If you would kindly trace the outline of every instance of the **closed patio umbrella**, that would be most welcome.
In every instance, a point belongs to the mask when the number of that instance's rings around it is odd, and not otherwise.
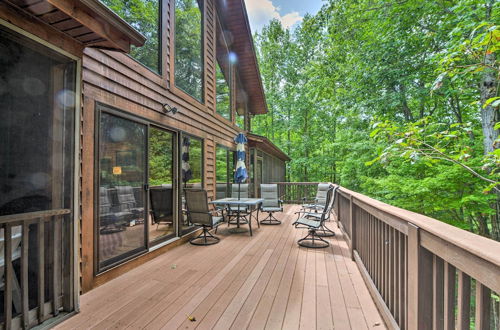
[[[186,137],[183,138],[182,149],[181,159],[182,177],[182,181],[184,182],[185,188],[187,183],[187,182],[193,177],[189,162],[189,154],[190,142],[190,138],[186,136]]]
[[[243,133],[239,133],[234,140],[237,144],[237,160],[236,169],[235,173],[234,178],[235,183],[238,183],[238,199],[240,199],[240,187],[241,183],[245,182],[248,177],[248,175],[245,163],[246,154],[245,151],[245,145],[248,141],[246,137]]]

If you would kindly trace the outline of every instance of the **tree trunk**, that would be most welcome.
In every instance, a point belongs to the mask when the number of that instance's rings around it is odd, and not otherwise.
[[[481,119],[483,135],[483,141],[484,153],[486,154],[499,147],[495,145],[495,141],[498,137],[498,131],[494,129],[495,124],[500,118],[498,118],[498,111],[490,105],[481,109]],[[498,82],[495,70],[487,68],[482,76],[479,88],[480,89],[481,105],[482,105],[489,99],[496,96],[497,92],[497,86]],[[485,65],[489,65],[494,66],[496,58],[494,53],[485,55]]]

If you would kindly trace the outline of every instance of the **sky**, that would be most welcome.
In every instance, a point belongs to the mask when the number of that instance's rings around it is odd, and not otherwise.
[[[252,33],[259,32],[271,19],[275,18],[279,20],[285,28],[289,28],[301,22],[306,13],[315,14],[317,13],[323,4],[323,0],[245,0],[247,10],[251,27]]]

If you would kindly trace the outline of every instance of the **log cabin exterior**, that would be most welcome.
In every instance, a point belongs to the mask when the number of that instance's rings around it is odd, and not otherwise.
[[[2,185],[3,193],[17,184],[21,185],[18,195],[6,193],[0,203],[0,220],[5,236],[5,265],[15,264],[5,269],[4,326],[31,327],[60,314],[69,314],[78,309],[80,295],[159,255],[168,249],[186,241],[197,229],[188,224],[182,212],[182,188],[203,186],[211,197],[215,197],[216,177],[216,148],[235,149],[234,138],[237,133],[250,129],[250,115],[266,114],[267,108],[245,7],[243,0],[226,1],[212,0],[184,1],[158,0],[151,11],[157,30],[141,31],[141,23],[114,7],[119,2],[91,0],[10,0],[0,2],[1,56],[10,60],[1,63],[0,97],[7,97],[3,136],[10,148],[2,147]],[[166,226],[151,219],[149,189],[169,189],[172,207]],[[183,55],[189,46],[175,44],[184,38],[176,34],[176,29],[192,37],[195,30],[199,32],[194,44],[200,47],[191,53],[200,57],[185,63],[175,53]],[[181,153],[187,144],[192,164],[189,177],[183,176]],[[28,67],[13,54],[12,49],[30,54]],[[27,172],[36,187],[31,190],[18,182]],[[29,200],[13,207],[10,199],[28,194]],[[13,75],[26,76],[20,83],[21,93],[16,94]],[[24,116],[18,115],[30,107],[30,102],[40,102],[38,107]],[[29,160],[26,155],[41,149],[49,151]],[[193,79],[186,72],[191,66],[198,76]],[[19,249],[19,264],[10,256]],[[37,67],[50,66],[46,72]],[[186,25],[194,21],[198,28]],[[21,272],[19,285],[16,275]],[[41,116],[43,121],[31,120]]]

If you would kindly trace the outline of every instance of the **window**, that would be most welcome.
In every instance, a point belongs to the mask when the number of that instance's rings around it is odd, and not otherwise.
[[[133,46],[130,53],[134,58],[155,72],[160,73],[160,38],[161,32],[160,13],[160,0],[100,0],[138,31],[144,35],[147,39],[145,43],[142,47],[137,47]]]
[[[231,97],[231,81],[232,73],[231,62],[230,60],[232,55],[229,51],[223,30],[219,20],[218,21],[216,32],[217,37],[216,52],[216,110],[220,115],[229,120],[232,120]]]
[[[174,62],[175,85],[182,90],[201,102],[203,102],[203,29],[202,0],[175,0],[175,64]]]
[[[236,160],[236,152],[228,149],[228,148],[223,146],[217,145],[216,152],[216,195],[217,199],[221,198],[230,197],[231,192],[230,185],[233,180],[235,168]]]
[[[239,74],[236,73],[236,85],[237,89],[236,108],[236,112],[235,110],[236,116],[235,121],[236,125],[242,129],[248,129],[245,120],[247,116],[247,107],[248,97],[246,93],[242,87],[242,84],[240,79]]]

